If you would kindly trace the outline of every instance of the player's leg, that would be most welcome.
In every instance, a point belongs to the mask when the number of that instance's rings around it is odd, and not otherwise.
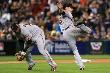
[[[31,46],[27,49],[26,54],[26,60],[28,64],[29,68],[28,66],[28,70],[32,70],[32,68],[35,64],[35,63],[32,59],[31,51],[34,46]]]
[[[56,67],[57,65],[53,60],[49,53],[45,47],[45,40],[44,35],[41,34],[37,40],[37,42],[36,43],[39,51],[44,57],[47,61],[50,66],[52,67]]]
[[[70,49],[71,47],[74,54],[74,57],[76,61],[76,62],[80,68],[84,67],[84,65],[81,58],[77,49],[76,42],[76,40],[75,39],[71,39],[67,41],[70,47]]]
[[[87,33],[91,33],[92,31],[90,28],[83,24],[76,26],[79,27],[79,28]]]
[[[84,67],[84,65],[81,58],[77,49],[76,42],[76,40],[72,34],[72,36],[68,35],[66,34],[68,33],[64,33],[63,35],[64,39],[65,39],[72,50],[74,55],[74,57],[77,63],[80,68]]]

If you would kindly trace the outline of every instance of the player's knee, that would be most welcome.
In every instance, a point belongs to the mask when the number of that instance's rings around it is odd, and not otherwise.
[[[39,51],[43,56],[45,54],[45,50],[39,50]]]
[[[78,50],[76,49],[73,50],[74,55],[78,53]]]

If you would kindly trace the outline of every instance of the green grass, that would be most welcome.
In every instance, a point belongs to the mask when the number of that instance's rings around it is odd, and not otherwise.
[[[80,71],[76,64],[74,63],[56,63],[58,64],[58,68],[56,72],[51,72],[50,70],[50,66],[45,62],[43,63],[39,62],[41,63],[37,63],[33,69],[32,71],[28,71],[27,69],[28,65],[26,63],[20,64],[22,63],[16,64],[0,64],[0,73],[110,73],[110,63],[88,63],[84,64],[87,66],[86,67],[84,71]],[[82,58],[89,59],[97,59],[97,58],[99,59],[102,58],[100,59],[104,58],[102,59],[110,58],[110,56],[108,55],[82,55]],[[73,56],[71,55],[59,55],[61,56],[57,55],[52,55],[52,57],[56,60],[69,60],[73,59]],[[15,56],[0,56],[0,61],[16,61],[16,60]],[[32,57],[34,58],[32,59],[37,60],[43,60],[44,58],[40,55],[36,55]]]
[[[0,73],[106,73],[110,73],[110,63],[106,64],[89,64],[91,63],[86,64],[86,69],[84,71],[80,71],[78,67],[77,68],[76,64],[70,64],[58,63],[58,67],[56,72],[51,72],[50,69],[50,67],[46,64],[48,63],[40,63],[36,65],[35,66],[32,71],[28,71],[27,69],[27,65],[25,64],[0,64]]]
[[[103,59],[107,59],[110,58],[110,55],[81,55],[82,58],[87,59],[101,59],[99,58]],[[72,55],[52,55],[52,58],[56,60],[64,60],[62,59],[66,60],[64,59],[70,60],[74,58],[74,56]],[[0,56],[0,61],[16,61],[16,57],[14,56]],[[34,55],[33,58],[35,60],[44,60],[44,59],[42,55]]]

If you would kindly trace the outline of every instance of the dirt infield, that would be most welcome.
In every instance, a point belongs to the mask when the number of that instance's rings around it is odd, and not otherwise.
[[[110,59],[93,59],[89,60],[86,61],[85,59],[85,62],[90,63],[110,63]],[[10,64],[21,63],[25,63],[25,61],[3,61],[5,62],[0,62],[0,64]],[[55,60],[56,63],[74,63],[76,61],[72,60]],[[42,63],[43,62],[47,62],[44,60],[37,60],[34,62]]]

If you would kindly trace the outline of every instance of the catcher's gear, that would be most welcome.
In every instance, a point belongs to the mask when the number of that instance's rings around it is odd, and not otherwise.
[[[22,51],[19,51],[19,52],[15,54],[17,60],[20,61],[24,60],[26,53]]]

